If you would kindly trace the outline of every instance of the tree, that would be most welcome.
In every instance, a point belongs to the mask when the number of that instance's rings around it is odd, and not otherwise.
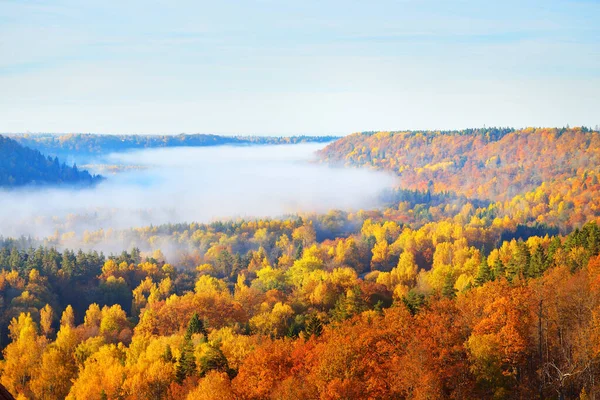
[[[302,242],[300,242],[299,244],[298,242],[298,247],[296,247],[296,251],[294,253],[294,259],[296,260],[300,260],[298,259],[302,258],[302,254],[304,251],[304,247],[302,244]]]
[[[404,251],[399,258],[398,264],[396,268],[396,273],[399,279],[400,283],[408,286],[412,286],[416,281],[418,267],[415,261],[414,254],[410,251]]]
[[[65,398],[70,390],[72,380],[77,376],[78,369],[74,355],[75,350],[81,340],[79,332],[75,329],[68,325],[63,325],[59,331],[55,342],[47,346],[42,356],[38,373],[33,378],[30,385],[36,399],[50,399]]]
[[[199,318],[198,313],[194,313],[190,319],[186,331],[185,338],[191,338],[193,334],[202,334],[207,337],[207,332],[203,321]]]
[[[61,321],[60,322],[61,326],[67,326],[74,327],[75,325],[75,321],[74,323],[75,318],[73,309],[71,305],[68,305],[63,312],[61,317]]]
[[[492,272],[488,265],[486,257],[482,257],[482,260],[479,266],[476,278],[475,279],[475,285],[480,286],[489,281],[492,279]]]
[[[541,244],[536,247],[533,253],[530,260],[529,267],[527,270],[527,277],[532,278],[540,277],[547,268],[547,259],[545,251]]]
[[[173,362],[174,358],[171,347],[168,343],[165,348],[165,350],[162,356],[163,360],[166,362]]]
[[[46,338],[38,336],[37,328],[30,314],[21,313],[18,318],[13,318],[9,327],[10,335],[12,342],[3,350],[4,362],[0,383],[6,387],[11,393],[22,394],[28,397],[32,397],[30,385],[30,380],[39,375],[39,363],[47,343]]]
[[[402,297],[402,302],[406,307],[412,315],[415,315],[425,303],[425,297],[422,293],[418,293],[415,289],[409,291],[406,295]]]
[[[199,359],[199,371],[201,376],[205,376],[208,372],[213,371],[224,372],[233,375],[233,371],[230,370],[229,366],[228,361],[223,352],[218,345],[212,344],[207,344],[206,348],[203,353]]]
[[[504,264],[500,258],[501,257],[497,257],[494,263],[494,268],[493,273],[494,279],[500,279],[500,278],[505,276],[505,269]]]
[[[232,382],[232,386],[235,394],[242,398],[257,399],[269,398],[269,395],[278,384],[286,379],[290,374],[291,369],[294,365],[294,359],[292,358],[293,346],[292,342],[288,339],[281,339],[276,341],[266,340],[244,359],[237,375]]]
[[[457,291],[454,287],[454,279],[451,273],[447,273],[444,281],[444,285],[442,289],[442,295],[450,299],[456,297],[456,293]]]
[[[46,306],[40,310],[40,324],[42,332],[48,338],[52,333],[53,312],[52,307],[47,303]]]
[[[320,336],[323,330],[323,325],[320,319],[317,315],[313,314],[307,320],[304,332],[307,337],[315,336],[316,337]]]
[[[191,391],[187,397],[187,400],[227,400],[235,398],[235,396],[231,388],[230,378],[226,373],[215,371],[209,371],[203,379],[201,379],[197,387]]]
[[[102,346],[92,355],[85,361],[84,365],[73,384],[66,399],[69,400],[87,400],[118,399],[123,397],[123,386],[126,368],[124,364],[125,356],[122,346],[111,344]]]
[[[127,319],[125,311],[117,304],[109,307],[105,305],[102,309],[102,314],[99,333],[109,342],[127,342],[131,334],[130,327],[130,323]]]
[[[281,302],[277,302],[270,311],[265,312],[252,317],[249,322],[252,330],[257,333],[274,337],[281,337],[285,335],[288,329],[289,324],[291,323],[294,312],[290,305]]]
[[[176,365],[175,370],[175,374],[176,380],[180,385],[187,377],[191,376],[197,372],[196,363],[194,353],[194,346],[190,338],[186,337],[180,349],[180,356]]]

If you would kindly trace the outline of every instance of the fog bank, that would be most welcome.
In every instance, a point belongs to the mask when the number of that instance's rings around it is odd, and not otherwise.
[[[216,219],[270,217],[299,212],[325,212],[331,209],[353,210],[377,206],[377,195],[395,182],[390,174],[370,170],[334,168],[312,162],[315,152],[325,144],[300,144],[296,145],[270,146],[177,148],[154,149],[123,153],[113,153],[98,162],[142,166],[147,168],[108,175],[106,181],[91,189],[46,189],[34,188],[0,192],[0,235],[7,236],[29,235],[40,238],[52,235],[57,229],[59,233],[72,231],[80,235],[84,230],[119,229],[171,222],[209,222]]]

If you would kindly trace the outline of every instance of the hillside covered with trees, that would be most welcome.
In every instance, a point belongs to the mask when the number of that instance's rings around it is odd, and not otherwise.
[[[256,136],[227,136],[207,134],[154,135],[112,135],[90,134],[24,134],[20,135],[11,135],[11,138],[26,146],[36,149],[46,154],[56,155],[83,154],[91,155],[122,151],[169,147],[197,147],[227,145],[265,145],[310,143],[325,143],[339,138],[334,136],[304,136],[282,137]]]
[[[489,128],[458,131],[440,131],[370,132],[349,135],[331,144],[321,151],[320,156],[324,161],[346,165],[366,165],[395,172],[401,177],[403,187],[438,192],[452,191],[473,198],[496,200],[507,200],[517,195],[536,189],[544,183],[549,184],[575,178],[585,181],[589,178],[592,184],[598,183],[596,176],[600,168],[600,133],[583,128],[530,128],[519,130],[507,128]]]
[[[23,237],[0,239],[0,343],[4,360],[0,361],[0,383],[13,393],[29,399],[407,399],[589,399],[600,395],[600,209],[598,202],[598,133],[581,128],[565,129],[491,129],[457,132],[368,133],[351,135],[329,145],[320,154],[326,161],[350,165],[366,165],[398,172],[403,186],[382,195],[386,205],[380,209],[296,215],[278,219],[216,221],[209,224],[179,223],[114,230],[85,231],[80,237],[68,230],[40,240]],[[106,243],[120,243],[123,253],[106,255],[96,250]]]
[[[61,164],[57,157],[46,157],[38,151],[21,145],[14,140],[0,135],[0,187],[12,187],[28,185],[90,185],[100,181],[102,177],[95,175],[91,175],[87,170],[80,170],[74,165],[69,167],[63,163]]]

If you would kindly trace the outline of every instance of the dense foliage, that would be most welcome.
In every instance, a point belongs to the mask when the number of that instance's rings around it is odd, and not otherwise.
[[[403,187],[425,190],[430,189],[435,192],[452,191],[474,198],[497,200],[509,200],[515,195],[534,190],[544,184],[548,185],[570,179],[578,179],[583,187],[589,177],[591,184],[596,184],[600,165],[600,133],[584,128],[531,128],[520,130],[489,128],[485,129],[446,132],[420,131],[363,133],[350,135],[326,147],[321,153],[321,157],[326,161],[351,165],[367,165],[392,171],[401,176]]]
[[[58,158],[45,157],[40,152],[21,145],[14,140],[0,135],[0,186],[9,187],[27,185],[47,185],[70,184],[90,185],[102,179],[100,176],[91,175],[87,170],[78,170],[76,166],[68,166],[59,162]]]
[[[4,359],[0,366],[0,383],[24,398],[43,399],[440,399],[595,398],[600,392],[600,243],[598,194],[597,133],[578,128],[565,130],[493,130],[431,133],[355,134],[330,145],[323,153],[327,159],[394,169],[390,165],[409,165],[399,173],[407,188],[385,193],[386,208],[358,212],[334,211],[278,219],[219,221],[210,224],[184,223],[130,229],[87,231],[80,237],[68,230],[41,241],[25,238],[0,240],[0,335]],[[480,160],[489,155],[491,145],[506,164],[497,163],[493,175]],[[94,250],[115,243],[132,250],[111,256]],[[461,154],[467,159],[438,169],[428,167]],[[528,158],[512,152],[528,144]],[[384,154],[371,147],[386,139]],[[56,250],[77,245],[90,250]],[[429,146],[418,144],[428,136]]]
[[[41,151],[46,154],[57,155],[73,155],[98,154],[138,149],[169,147],[195,147],[225,145],[245,145],[292,144],[313,142],[318,143],[326,143],[338,138],[334,136],[305,136],[283,137],[249,136],[224,136],[208,134],[153,135],[110,135],[88,134],[24,134],[20,135],[13,135],[12,138],[22,144]]]

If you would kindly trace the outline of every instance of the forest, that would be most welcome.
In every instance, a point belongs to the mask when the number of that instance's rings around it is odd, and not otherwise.
[[[39,152],[30,148],[21,145],[16,141],[7,137],[0,135],[0,187],[12,187],[28,185],[73,185],[88,186],[97,183],[103,179],[100,175],[91,175],[87,170],[79,170],[76,165],[70,166],[60,162],[58,158],[46,157]]]
[[[239,218],[209,222],[177,222],[118,230],[109,229],[87,230],[79,238],[75,232],[58,232],[46,237],[0,237],[0,383],[19,399],[513,399],[594,399],[600,392],[600,228],[599,133],[583,127],[514,129],[492,128],[457,131],[364,132],[335,140],[319,152],[320,162],[349,168],[364,167],[393,172],[399,184],[381,195],[381,208],[298,213],[276,218]],[[106,254],[98,250],[105,243],[121,243],[123,252]]]
[[[112,152],[152,148],[177,147],[197,147],[227,145],[266,145],[312,143],[326,143],[339,138],[335,136],[290,136],[284,137],[272,136],[228,136],[208,134],[151,135],[119,135],[78,133],[76,134],[15,134],[10,137],[23,145],[36,149],[45,154],[62,156],[75,154],[82,155],[94,155]]]

